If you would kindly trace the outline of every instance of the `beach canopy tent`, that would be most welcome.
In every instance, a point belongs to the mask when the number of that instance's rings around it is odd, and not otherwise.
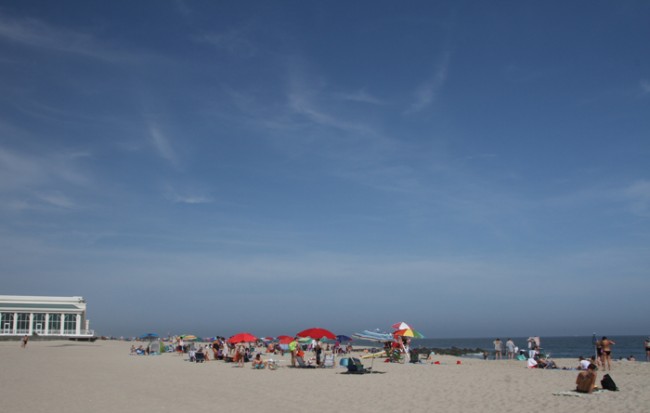
[[[239,333],[234,335],[230,337],[227,341],[232,344],[241,343],[253,343],[257,341],[257,337],[249,333]]]
[[[315,328],[310,328],[302,331],[296,334],[299,338],[300,337],[304,338],[309,337],[316,340],[321,340],[322,338],[326,338],[334,340],[336,339],[336,335],[330,331],[324,328],[314,327]]]
[[[160,354],[164,352],[164,345],[162,345],[162,341],[158,339],[154,339],[150,341],[149,340],[148,346],[150,354]]]

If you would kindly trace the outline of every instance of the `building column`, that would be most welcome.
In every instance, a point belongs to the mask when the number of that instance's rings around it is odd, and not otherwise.
[[[12,334],[17,334],[17,328],[18,314],[17,311],[14,315],[12,330]]]
[[[81,333],[81,316],[82,315],[78,314],[76,316],[76,324],[75,322],[76,328],[76,334],[78,337]]]
[[[60,330],[59,334],[62,335],[64,334],[65,319],[65,315],[63,312],[60,317]]]
[[[48,335],[49,333],[49,313],[46,313],[44,319],[45,320],[44,322],[45,324],[43,329],[44,335]]]
[[[28,335],[32,336],[34,329],[33,323],[34,321],[34,313],[30,311],[29,316],[28,331]]]

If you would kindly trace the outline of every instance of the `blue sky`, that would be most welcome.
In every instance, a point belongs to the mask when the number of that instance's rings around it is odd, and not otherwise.
[[[321,326],[346,334],[368,328],[388,328],[394,322],[407,320],[428,337],[457,337],[598,334],[647,334],[647,295],[650,285],[650,3],[644,1],[446,2],[214,2],[210,1],[52,2],[14,1],[0,5],[0,270],[3,294],[85,296],[92,325],[100,335],[133,335],[150,331],[224,336],[243,330],[262,335],[292,334],[306,327]]]

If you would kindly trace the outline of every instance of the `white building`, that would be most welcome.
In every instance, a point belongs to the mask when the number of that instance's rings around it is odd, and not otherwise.
[[[86,317],[86,301],[81,297],[53,297],[31,296],[12,296],[0,295],[0,337],[34,335],[49,337],[74,338],[89,338],[94,336],[94,331],[89,329],[89,321]]]

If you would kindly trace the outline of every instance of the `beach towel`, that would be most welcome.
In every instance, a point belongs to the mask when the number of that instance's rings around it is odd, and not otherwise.
[[[564,391],[556,392],[552,394],[555,396],[563,396],[582,397],[589,396],[595,394],[603,393],[605,391],[601,389],[595,389],[591,394],[578,392],[576,390]]]

